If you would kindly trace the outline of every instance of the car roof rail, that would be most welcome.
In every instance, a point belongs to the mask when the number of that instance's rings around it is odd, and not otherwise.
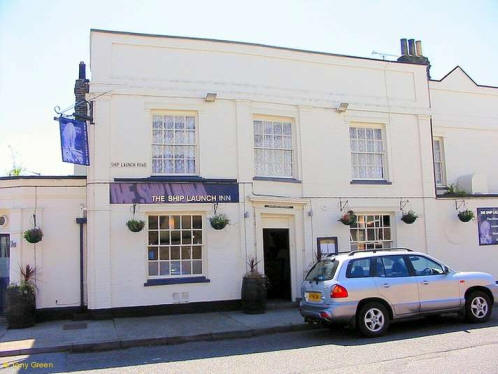
[[[395,247],[393,248],[379,248],[375,249],[357,250],[351,251],[349,254],[349,256],[354,256],[354,254],[359,253],[370,252],[375,253],[379,251],[392,251],[405,250],[409,252],[413,252],[413,250],[403,247]]]

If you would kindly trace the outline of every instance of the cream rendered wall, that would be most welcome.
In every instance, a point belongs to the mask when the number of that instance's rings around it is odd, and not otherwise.
[[[432,158],[421,156],[421,150],[430,150],[430,131],[428,91],[424,66],[306,52],[235,43],[93,31],[91,35],[91,72],[90,97],[108,92],[95,100],[95,126],[91,126],[90,138],[93,161],[88,174],[88,195],[89,309],[140,305],[175,303],[173,293],[188,292],[190,302],[238,299],[247,256],[262,255],[261,231],[267,216],[290,217],[293,297],[298,297],[299,284],[311,262],[317,236],[339,236],[340,248],[349,249],[349,234],[347,228],[339,222],[339,198],[349,199],[350,205],[359,212],[387,212],[396,216],[394,228],[396,243],[426,250],[425,223],[423,217],[413,225],[399,225],[399,203],[401,198],[410,199],[410,206],[422,215],[425,210],[424,197],[432,196]],[[116,178],[142,178],[151,176],[152,112],[177,111],[193,111],[198,115],[199,175],[204,178],[238,179],[240,204],[220,204],[219,210],[230,216],[231,226],[218,233],[206,224],[206,260],[209,283],[144,287],[147,272],[145,233],[129,233],[124,224],[131,215],[131,205],[110,205],[108,184]],[[253,120],[255,116],[285,117],[293,123],[295,174],[293,183],[254,180]],[[357,122],[379,124],[386,130],[389,177],[391,185],[351,185],[349,126]],[[139,215],[185,211],[200,213],[207,217],[212,214],[212,205],[151,205],[138,206]],[[146,167],[111,167],[116,162],[146,162]],[[335,109],[342,102],[350,103],[348,111],[340,115]],[[218,93],[215,103],[204,102],[207,92]]]
[[[85,202],[85,180],[61,179],[13,179],[15,180],[0,180],[0,211],[9,217],[8,226],[0,229],[0,233],[10,234],[10,240],[16,244],[9,249],[11,254],[10,267],[10,282],[17,283],[20,279],[20,266],[24,267],[28,264],[36,268],[37,308],[48,308],[74,306],[79,306],[80,302],[79,249],[79,225],[75,223],[75,218],[83,216],[81,208]],[[23,234],[26,229],[33,227],[33,214],[36,206],[37,226],[42,229],[44,235],[42,241],[36,244],[30,244],[23,238]]]
[[[441,81],[430,81],[430,87],[433,116],[434,135],[443,137],[447,177],[448,184],[456,183],[459,177],[479,173],[487,176],[488,187],[489,193],[498,193],[498,174],[496,170],[496,158],[495,154],[498,147],[498,88],[478,86],[458,67]]]

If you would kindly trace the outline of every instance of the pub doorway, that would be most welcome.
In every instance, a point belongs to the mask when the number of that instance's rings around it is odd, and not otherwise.
[[[289,228],[263,228],[263,235],[264,267],[264,272],[268,280],[267,298],[270,300],[280,300],[291,301],[291,272],[290,259],[289,232]]]

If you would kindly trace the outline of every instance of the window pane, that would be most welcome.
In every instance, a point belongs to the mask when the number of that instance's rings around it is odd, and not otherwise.
[[[155,245],[159,244],[158,239],[158,232],[156,231],[149,231],[149,236],[148,234],[149,240],[148,244]]]
[[[192,238],[191,231],[189,230],[185,231],[184,229],[182,232],[182,238],[181,240],[182,244],[191,244],[192,242]]]
[[[402,256],[384,256],[382,258],[384,266],[386,277],[408,277],[409,275],[408,269]]]
[[[159,219],[160,223],[160,227],[162,230],[167,229],[169,229],[169,216],[160,216]]]
[[[176,116],[174,117],[175,123],[175,129],[184,129],[185,125],[185,117],[183,116]]]
[[[165,128],[168,129],[173,129],[174,127],[174,117],[172,116],[165,116]]]
[[[189,246],[182,246],[181,249],[181,257],[183,260],[187,259],[191,259],[191,247]]]
[[[187,116],[186,119],[186,128],[189,129],[195,129],[195,117],[191,116]]]
[[[196,244],[202,244],[202,231],[200,230],[196,230],[194,231],[193,232],[193,243]]]
[[[180,275],[181,273],[180,265],[180,261],[171,261],[170,265],[171,267],[171,275]]]
[[[171,231],[171,244],[176,245],[181,244],[181,240],[180,231],[178,231],[174,230],[176,231]]]
[[[149,262],[148,267],[148,272],[150,276],[157,276],[158,274],[158,262]]]
[[[291,123],[287,122],[286,122],[284,123],[283,124],[283,134],[286,135],[291,135],[292,133],[291,127]]]
[[[181,262],[182,268],[182,274],[185,275],[192,274],[192,272],[191,261],[183,261]]]
[[[161,262],[160,263],[160,275],[170,275],[169,272],[169,262],[165,261]]]
[[[356,278],[369,277],[370,275],[370,258],[365,258],[367,259],[352,260],[348,266],[347,273],[347,277],[350,278]]]
[[[190,229],[191,227],[191,216],[182,216],[181,219],[181,225],[182,229]]]
[[[192,261],[192,274],[202,274],[202,261]]]
[[[169,247],[160,247],[160,251],[159,255],[160,260],[168,260],[170,259],[169,252]]]
[[[173,246],[175,247],[171,247],[171,259],[174,260],[179,260],[180,258],[180,247],[178,246]]]
[[[169,226],[171,227],[169,228],[180,229],[180,216],[172,216],[173,218],[173,222],[174,226],[173,227]]]
[[[417,256],[411,255],[409,258],[417,276],[440,275],[444,273],[442,266],[431,260],[425,257],[421,256]]]
[[[149,247],[148,252],[148,260],[157,260],[158,258],[158,248],[154,247]]]
[[[192,258],[195,259],[202,259],[202,247],[200,246],[193,246],[192,249]]]
[[[161,129],[163,126],[162,121],[162,117],[157,115],[154,115],[153,118],[153,128],[156,129]]]
[[[151,229],[157,229],[158,227],[158,217],[156,216],[149,216],[148,219],[148,228]]]
[[[202,227],[202,220],[201,216],[194,216],[192,217],[193,223],[193,228],[197,229],[201,229]]]
[[[170,232],[168,231],[160,231],[160,244],[164,244],[169,245],[170,243]]]

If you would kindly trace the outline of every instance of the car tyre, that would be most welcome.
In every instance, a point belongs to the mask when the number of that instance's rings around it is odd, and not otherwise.
[[[475,323],[485,322],[489,320],[492,312],[492,304],[490,299],[488,295],[481,291],[472,291],[466,299],[465,310],[465,318],[468,322]]]
[[[361,307],[357,315],[357,328],[362,335],[366,337],[376,337],[384,335],[388,329],[390,322],[390,317],[387,308],[382,303],[376,302],[369,302]]]

